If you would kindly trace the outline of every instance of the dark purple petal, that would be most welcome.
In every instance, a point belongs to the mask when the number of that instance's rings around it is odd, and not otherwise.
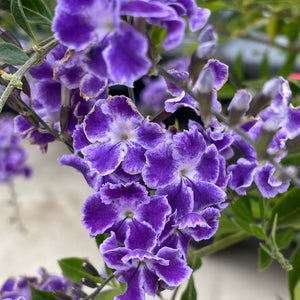
[[[111,37],[108,45],[103,52],[103,56],[106,63],[109,76],[114,82],[133,87],[133,83],[142,76],[146,74],[151,64],[150,60],[147,57],[148,44],[147,39],[135,30],[131,25],[123,24]]]
[[[79,125],[77,125],[73,133],[73,146],[75,153],[76,153],[80,152],[83,148],[89,145],[90,145],[90,143],[87,138],[84,131],[83,126],[83,124]]]
[[[294,107],[291,105],[290,105],[287,110],[287,118],[286,123],[284,128],[287,132],[289,140],[294,138],[298,135],[300,134],[300,107]]]
[[[58,3],[62,8],[70,13],[79,13],[83,10],[87,9],[91,7],[95,0],[59,0]]]
[[[103,92],[106,88],[107,80],[102,80],[95,76],[89,73],[88,73],[81,79],[80,86],[80,95],[87,100],[93,98],[95,98]]]
[[[219,174],[219,163],[218,152],[215,146],[214,145],[210,145],[203,154],[200,161],[197,166],[196,171],[197,169],[197,173],[195,174],[195,178],[199,180],[215,183],[218,178]]]
[[[143,205],[139,207],[137,212],[139,216],[139,218],[144,220],[152,226],[152,227],[156,232],[158,234],[161,232],[164,227],[166,220],[167,215],[171,214],[171,209],[165,196],[153,196],[152,195],[151,200],[148,204]]]
[[[218,204],[224,201],[226,196],[225,192],[221,189],[213,184],[208,182],[191,182],[190,180],[190,184],[194,192],[194,209],[192,210],[197,211],[202,210],[208,207],[213,205]]]
[[[175,160],[185,161],[193,159],[194,163],[198,162],[202,154],[206,148],[206,144],[202,135],[198,130],[194,129],[195,130],[186,131],[176,134],[173,139],[173,143],[171,147],[172,151],[172,155]]]
[[[155,189],[164,187],[175,182],[179,182],[180,178],[178,173],[177,175],[177,168],[173,159],[170,153],[169,146],[164,143],[160,143],[155,149],[146,151],[145,155],[146,157],[146,164],[142,171],[142,176],[147,186]]]
[[[57,6],[55,13],[55,17],[53,21],[52,30],[55,34],[55,36],[61,43],[69,48],[74,49],[78,51],[82,50],[89,45],[90,41],[91,41],[94,28],[88,23],[86,19],[84,14],[71,14],[61,9]]]
[[[173,83],[166,79],[165,78],[167,85],[167,91],[173,96],[178,96],[182,93],[182,89],[178,87]],[[185,80],[189,77],[189,73],[185,71],[181,72],[180,72],[176,70],[172,69],[168,71],[169,74],[173,76],[179,80],[183,82]]]
[[[95,193],[87,198],[82,209],[83,216],[82,221],[85,228],[89,231],[91,236],[95,236],[103,233],[114,224],[118,216],[113,206],[104,204],[101,200],[100,193]]]
[[[254,180],[259,190],[263,196],[263,197],[268,198],[274,197],[279,193],[281,193],[286,192],[289,186],[289,181],[283,182],[279,180],[274,178],[274,176],[275,168],[269,165],[265,165],[265,166],[257,170],[256,174],[255,175]]]
[[[217,91],[218,90],[224,85],[228,78],[228,66],[215,59],[210,59],[204,68],[203,69],[209,68],[213,70],[215,75],[215,80],[214,87]]]
[[[151,225],[145,222],[140,222],[137,219],[133,218],[131,222],[128,222],[129,230],[127,231],[127,235],[125,241],[125,246],[130,249],[137,249],[150,250],[154,247],[156,240],[156,234],[154,230],[151,226]]]
[[[144,284],[144,288],[146,293],[154,297],[158,288],[158,277],[147,268],[143,268],[142,273],[143,271]]]
[[[162,128],[159,124],[150,122],[149,118],[146,118],[141,125],[137,130],[137,132],[136,136],[138,141],[141,145],[143,147],[147,149],[151,149],[158,145],[160,143],[164,141],[165,137],[164,132]]]
[[[194,32],[204,27],[207,22],[208,18],[209,18],[211,13],[209,9],[203,8],[198,7],[195,14],[189,19],[189,26],[191,31]]]
[[[29,73],[32,77],[40,81],[45,80],[53,80],[53,67],[50,63],[45,60],[44,60],[42,64],[38,66],[34,66],[30,68]]]
[[[180,95],[174,98],[168,99],[165,102],[165,110],[168,112],[172,113],[176,112],[179,108],[183,107],[187,107],[193,109],[199,116],[199,105],[197,101],[195,100],[190,96],[184,92],[183,91]]]
[[[95,103],[95,104],[92,110],[89,114],[85,119],[83,125],[84,131],[88,140],[92,143],[94,143],[98,141],[107,141],[108,139],[107,132],[110,130],[111,116],[107,115],[103,113],[102,108],[103,101],[99,100]]]
[[[187,214],[188,213],[192,212],[194,205],[193,196],[193,192],[191,188],[187,186],[181,181],[177,185],[173,184],[166,187],[158,190],[157,193],[159,195],[167,195],[167,198],[173,212],[177,211],[177,215],[179,218]]]
[[[246,188],[250,186],[252,184],[254,177],[256,165],[256,163],[252,163],[247,160],[243,158],[242,158],[238,160],[236,165],[232,165],[228,167],[228,173],[230,174],[230,178],[229,183],[231,189],[235,190],[238,194],[243,195],[247,194],[246,193]]]
[[[138,174],[141,173],[142,169],[145,164],[145,149],[139,144],[135,142],[128,142],[127,144],[126,142],[127,151],[124,160],[121,165],[124,171],[132,175]]]
[[[169,264],[166,266],[156,263],[155,268],[156,274],[170,286],[177,286],[179,285],[189,278],[192,273],[192,269],[186,265],[186,261],[181,258],[182,254],[179,250],[172,249],[165,247],[158,251],[157,256],[166,260],[169,260]]]
[[[121,16],[122,15],[129,15],[134,17],[155,18],[175,18],[176,14],[174,10],[160,1],[152,0],[151,2],[147,2],[141,1],[133,0],[131,1],[122,3],[120,11]]]
[[[85,156],[85,158],[92,168],[96,170],[103,176],[113,172],[120,164],[123,160],[126,154],[127,149],[125,144],[118,143],[120,144],[101,143],[93,144],[82,149],[82,152]]]
[[[147,191],[145,187],[137,183],[131,182],[133,183],[121,184],[106,184],[101,190],[101,197],[104,204],[110,204],[114,201],[121,205],[122,207],[126,208],[135,208],[139,204],[144,204],[149,203],[150,200],[147,195]]]

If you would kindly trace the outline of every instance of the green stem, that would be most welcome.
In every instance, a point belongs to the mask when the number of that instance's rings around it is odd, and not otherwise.
[[[193,91],[188,88],[186,84],[167,72],[162,66],[158,65],[154,66],[156,67],[157,73],[167,79],[173,83],[181,89],[186,93],[190,95],[191,97],[197,101],[198,97],[193,93]],[[248,134],[237,125],[230,128],[233,130],[245,140],[251,146],[255,149],[256,145],[254,141],[250,138]],[[211,114],[215,116],[220,122],[222,122],[230,127],[229,123],[228,118],[218,111],[212,108],[211,109]],[[267,153],[266,157],[271,164],[280,172],[281,172],[285,169],[284,168],[280,163],[276,162],[272,155],[271,155]],[[291,178],[291,180],[294,184],[296,186],[300,189],[300,181],[298,178],[294,177],[295,178]],[[159,119],[159,116],[154,117],[158,119]],[[159,113],[162,114],[163,112]]]
[[[43,46],[43,50],[41,51],[35,52],[26,62],[13,76],[3,93],[0,99],[0,112],[1,112],[9,96],[17,84],[21,82],[22,78],[27,71],[34,65],[38,62],[42,60],[47,54],[49,52],[59,43],[56,39],[52,38],[47,44]]]
[[[212,254],[234,244],[247,238],[251,235],[245,232],[239,232],[217,241],[209,245],[197,250],[191,250],[190,248],[188,255],[191,256],[197,256],[201,258]]]

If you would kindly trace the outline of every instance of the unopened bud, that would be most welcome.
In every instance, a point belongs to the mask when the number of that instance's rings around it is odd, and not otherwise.
[[[88,262],[84,262],[82,265],[82,266],[85,271],[93,276],[98,277],[100,277],[100,275],[96,268],[90,263]]]
[[[296,136],[294,139],[288,140],[287,140],[286,144],[286,148],[289,154],[295,153],[300,151],[300,135]]]
[[[73,298],[67,295],[61,291],[59,290],[53,290],[52,292],[56,298],[60,299],[61,300],[73,300]]]
[[[207,127],[210,122],[211,118],[211,111],[213,92],[214,83],[215,79],[215,75],[212,69],[210,68],[204,68],[199,75],[198,79],[193,89],[198,97],[197,98],[200,107],[200,111],[203,118],[205,127]]]
[[[60,117],[60,121],[61,133],[63,133],[66,129],[69,123],[70,113],[70,107],[71,99],[70,95],[71,91],[66,87],[62,85],[61,86],[61,98]]]
[[[82,284],[86,285],[88,287],[92,288],[96,288],[98,287],[97,283],[93,280],[89,278],[85,277],[81,278],[81,280]]]
[[[259,160],[263,160],[267,158],[267,150],[273,138],[279,129],[278,125],[278,121],[274,118],[271,118],[266,121],[262,127],[257,141],[256,143],[256,147],[257,159]]]
[[[74,287],[72,289],[72,294],[73,294],[79,297],[80,298],[85,298],[87,295],[85,292],[78,288]]]
[[[240,121],[242,117],[249,108],[249,103],[252,97],[250,93],[246,90],[239,90],[234,96],[229,106],[228,105],[229,115],[229,126],[234,126],[241,122]]]
[[[293,166],[286,166],[288,167],[284,167],[279,174],[278,177],[279,180],[284,182],[285,181],[292,179],[296,177],[298,173],[298,171],[297,167]]]
[[[198,57],[202,59],[208,59],[213,56],[214,53],[217,45],[218,37],[217,33],[215,31],[213,26],[209,25],[204,29],[201,32],[198,39],[199,45],[196,51]]]
[[[273,78],[265,83],[263,87],[251,102],[250,104],[250,108],[247,113],[247,115],[251,115],[255,116],[267,107],[276,96],[279,92],[282,84],[280,79],[278,78]]]

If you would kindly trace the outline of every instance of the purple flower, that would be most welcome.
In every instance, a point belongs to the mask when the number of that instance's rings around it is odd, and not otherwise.
[[[144,152],[148,149],[153,147],[160,142],[164,140],[163,130],[158,124],[150,123],[148,119],[144,119],[138,112],[132,100],[123,96],[108,97],[107,102],[99,101],[95,104],[92,112],[85,118],[84,125],[84,131],[89,144],[84,146],[80,151],[85,155],[85,159],[92,168],[96,170],[102,176],[107,175],[115,171],[120,164],[124,171],[132,175],[140,173],[145,161]],[[74,134],[74,143],[77,143],[76,136]]]
[[[39,277],[22,277],[18,280],[11,278],[6,281],[1,288],[0,293],[0,298],[4,300],[31,300],[30,285],[34,286],[37,289],[47,291],[62,290],[66,295],[71,295],[72,287],[81,287],[77,284],[74,284],[69,280],[62,276],[58,276],[53,274],[49,274],[45,269],[41,268],[39,271]]]
[[[137,183],[117,184],[106,183],[101,189],[99,193],[95,193],[87,199],[83,207],[82,211],[84,215],[82,221],[84,225],[89,231],[92,236],[113,231],[115,232],[117,240],[128,248],[133,249],[139,248],[147,250],[151,250],[155,246],[157,235],[161,232],[165,225],[166,217],[170,212],[170,208],[166,198],[163,196],[152,196],[148,198],[146,188]]]
[[[20,139],[18,135],[14,131],[14,126],[13,119],[7,115],[0,118],[0,178],[0,182],[7,182],[11,180],[14,176],[18,175],[22,175],[28,178],[32,172],[31,168],[25,164],[27,154],[20,144]]]
[[[202,134],[195,128],[174,135],[172,144],[161,143],[155,148],[146,152],[146,164],[143,169],[142,174],[144,181],[148,187],[158,190],[158,194],[167,196],[173,212],[177,209],[177,217],[180,218],[191,212],[197,212],[211,206],[219,204],[224,201],[225,195],[223,191],[217,184],[226,180],[223,173],[225,161],[218,153],[217,149],[213,144],[207,147]]]
[[[103,244],[100,247],[105,263],[111,268],[116,269],[114,274],[119,277],[119,281],[127,283],[127,289],[125,293],[114,298],[116,300],[136,299],[143,300],[145,299],[145,292],[154,297],[158,287],[159,280],[163,281],[166,285],[172,287],[178,286],[190,277],[192,270],[186,264],[185,260],[182,259],[182,255],[179,250],[166,247],[161,248],[155,253],[151,252],[151,253],[143,249],[137,249],[131,250],[127,248],[119,248],[114,234],[112,233],[111,237],[105,240]]]

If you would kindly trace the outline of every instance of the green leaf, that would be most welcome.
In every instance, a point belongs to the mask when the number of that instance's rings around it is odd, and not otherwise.
[[[100,246],[104,241],[104,240],[110,236],[110,234],[109,234],[103,233],[105,234],[100,234],[95,237],[95,239],[98,249]]]
[[[119,295],[125,292],[120,288],[117,288],[112,290],[106,291],[105,291],[97,295],[94,299],[97,300],[112,300],[114,297],[115,296]]]
[[[265,233],[262,228],[255,224],[250,224],[250,228],[253,234],[258,238],[263,240],[267,240],[267,237]]]
[[[293,252],[291,257],[290,262],[293,267],[293,268],[288,274],[289,289],[291,297],[292,300],[299,300],[300,289],[299,284],[300,286],[299,280],[300,282],[300,240],[298,240],[298,244],[296,249]]]
[[[277,226],[280,228],[289,227],[300,228],[300,191],[298,188],[294,187],[287,192],[280,196],[272,210],[272,220],[277,213],[278,215],[278,222]]]
[[[196,256],[192,256],[192,257],[188,262],[188,266],[194,270],[192,271],[194,271],[198,270],[201,266],[202,265],[202,261],[200,257]]]
[[[81,278],[84,277],[90,278],[96,282],[102,282],[103,280],[97,277],[91,275],[83,269],[82,264],[88,260],[79,258],[74,257],[70,257],[72,258],[65,258],[58,261],[58,263],[64,274],[64,275],[72,281],[76,283],[81,283]]]
[[[251,208],[250,197],[246,196],[244,196],[240,198],[231,205],[232,210],[236,217],[242,220],[247,223],[255,223],[255,221],[253,217]]]
[[[269,22],[268,22],[266,30],[269,36],[271,42],[273,42],[275,38],[277,32],[278,22],[277,18],[275,16],[271,16],[269,19]]]
[[[215,239],[218,240],[224,238],[229,235],[239,232],[240,230],[239,226],[238,226],[231,220],[226,216],[225,211],[223,211],[220,218],[219,219],[219,227],[215,235]]]
[[[243,69],[242,52],[239,52],[239,53],[235,59],[233,68],[234,70],[234,74],[239,84],[243,81]]]
[[[270,265],[272,261],[272,257],[260,246],[259,247],[259,261],[258,259],[259,270],[261,271],[265,269]],[[264,246],[266,246],[265,244]]]
[[[51,13],[49,9],[43,0],[21,0],[24,12],[28,21],[28,22],[42,24],[51,25],[52,14]]]
[[[32,285],[30,285],[31,299],[34,300],[57,300],[57,299],[52,293],[48,291],[44,291],[35,289]]]
[[[290,228],[281,232],[276,235],[276,243],[278,247],[278,248],[283,249],[287,248],[290,244],[293,238],[295,230],[294,228]]]
[[[265,51],[263,58],[260,68],[260,77],[267,77],[269,74],[268,57],[267,51],[266,53]]]
[[[24,12],[22,5],[21,0],[11,0],[11,12],[15,21],[34,41],[35,39],[35,37],[33,32],[29,24]]]
[[[166,28],[160,28],[160,27],[155,25],[155,26],[152,27],[151,32],[151,39],[156,46],[159,46],[165,38],[167,33],[167,32]]]
[[[194,283],[193,276],[191,276],[188,283],[187,287],[183,293],[181,297],[181,300],[197,300],[197,292],[195,288]]]
[[[297,53],[290,53],[286,61],[286,62],[282,68],[279,73],[284,77],[286,77],[292,72],[296,58],[297,58]]]
[[[23,65],[28,59],[28,57],[20,48],[13,44],[4,42],[0,42],[0,61],[7,64],[12,65]]]

